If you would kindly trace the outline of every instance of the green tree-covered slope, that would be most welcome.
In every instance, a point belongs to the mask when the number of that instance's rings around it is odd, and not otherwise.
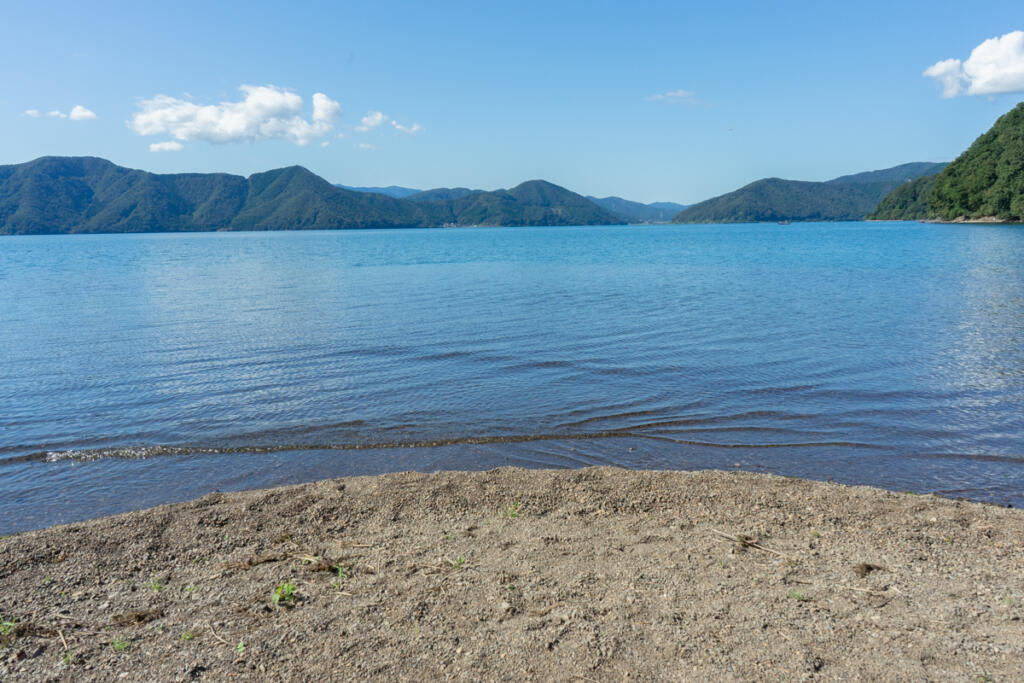
[[[926,218],[928,214],[928,197],[936,182],[937,175],[929,175],[902,184],[885,197],[871,214],[867,218],[871,220],[914,220]]]
[[[673,220],[678,223],[721,223],[799,221],[830,221],[861,220],[877,207],[882,198],[904,182],[925,175],[937,172],[944,165],[925,162],[916,162],[887,169],[845,176],[824,182],[795,181],[773,178],[756,181],[736,191],[698,203],[680,212]]]
[[[1024,221],[1024,103],[1020,103],[1001,118],[938,176],[928,198],[930,216],[950,221],[960,217],[971,219],[991,217],[1013,221]]]
[[[1015,222],[1024,222],[1024,103],[1020,103],[1000,118],[962,154],[935,176],[902,185],[885,198],[869,218],[882,220],[958,220],[998,219]]]

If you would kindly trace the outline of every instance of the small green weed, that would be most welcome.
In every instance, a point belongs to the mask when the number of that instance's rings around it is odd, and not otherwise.
[[[804,593],[795,591],[790,591],[789,596],[795,600],[800,601],[807,601],[808,599]]]
[[[240,640],[236,647],[236,652],[240,655],[244,655],[246,651],[246,646],[244,640]]]
[[[295,597],[294,593],[295,589],[295,584],[289,581],[278,585],[274,591],[272,600],[275,605],[279,605],[281,603],[288,603],[294,601]]]
[[[161,585],[157,579],[153,579],[150,583],[149,588],[155,592],[161,592],[165,587]]]
[[[461,555],[454,560],[447,560],[453,568],[458,569],[462,568],[465,565],[466,559]]]
[[[1001,599],[1007,607],[1015,607],[1016,602],[1012,594],[1007,589],[1002,595]]]
[[[189,641],[193,639],[195,635],[193,631],[189,630],[182,633],[180,637],[182,641]]]
[[[13,619],[7,619],[0,615],[0,635],[8,635],[13,632],[17,622]]]
[[[522,504],[520,500],[516,500],[513,504],[508,507],[505,512],[505,516],[510,519],[514,519],[520,516]]]
[[[72,664],[74,654],[74,650],[68,650],[63,653],[62,658],[61,658],[64,665],[69,666]]]
[[[347,579],[349,576],[350,567],[344,565],[339,563],[335,566],[335,570],[337,575],[340,579]]]
[[[127,650],[130,646],[130,641],[125,639],[119,638],[114,640],[110,644],[113,650],[119,652],[123,652]]]

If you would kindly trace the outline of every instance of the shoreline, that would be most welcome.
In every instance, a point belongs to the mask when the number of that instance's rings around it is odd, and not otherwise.
[[[152,680],[436,678],[617,679],[763,678],[1008,679],[1024,677],[1024,566],[1020,561],[1024,511],[971,502],[745,472],[666,472],[599,467],[576,470],[497,469],[483,472],[406,473],[336,479],[279,488],[225,494],[0,538],[0,678],[43,680],[68,677],[92,680],[126,675]]]

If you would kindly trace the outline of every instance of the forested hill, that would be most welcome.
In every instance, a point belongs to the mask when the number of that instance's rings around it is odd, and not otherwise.
[[[902,185],[885,198],[870,218],[882,220],[910,220],[915,219],[958,220],[996,219],[1011,222],[1024,222],[1024,103],[1020,103],[1002,117],[953,162],[932,178]]]
[[[157,174],[121,167],[103,159],[91,157],[45,157],[23,164],[0,166],[0,234],[39,234],[251,230],[328,229],[375,227],[421,227],[451,225],[573,225],[622,223],[622,217],[606,211],[580,195],[544,181],[530,181],[515,188],[433,201],[412,201],[376,193],[341,189],[298,165],[244,177],[226,174]]]
[[[885,196],[904,182],[938,172],[945,165],[940,163],[916,162],[887,169],[850,175],[823,182],[796,181],[773,178],[758,180],[736,191],[695,204],[676,215],[673,221],[679,223],[728,223],[794,221],[830,221],[861,220],[874,210]]]

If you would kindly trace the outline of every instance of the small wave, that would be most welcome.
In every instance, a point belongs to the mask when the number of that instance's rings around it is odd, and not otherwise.
[[[174,456],[261,454],[301,451],[357,451],[368,450],[434,448],[463,445],[513,444],[547,441],[572,441],[620,438],[632,438],[719,449],[802,448],[824,447],[883,448],[877,445],[842,441],[818,441],[783,443],[728,443],[674,438],[665,434],[637,432],[631,429],[614,429],[586,433],[465,436],[427,440],[370,442],[364,443],[300,443],[261,445],[217,446],[159,445],[149,446],[140,445],[86,449],[43,450],[0,460],[0,464],[35,462],[57,463],[66,461],[87,462],[108,459],[138,460]]]

